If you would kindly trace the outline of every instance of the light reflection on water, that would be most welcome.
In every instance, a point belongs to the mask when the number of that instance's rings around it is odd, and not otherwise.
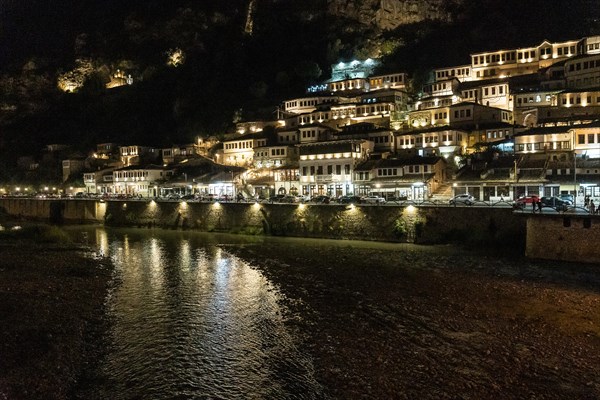
[[[94,228],[95,245],[99,253],[113,259],[120,283],[110,297],[108,305],[112,325],[108,354],[100,372],[107,378],[95,391],[99,397],[124,399],[219,398],[225,399],[244,398],[302,399],[323,398],[322,389],[313,376],[311,359],[297,349],[299,341],[284,324],[280,293],[259,271],[210,242],[210,236],[162,231],[110,230]]]

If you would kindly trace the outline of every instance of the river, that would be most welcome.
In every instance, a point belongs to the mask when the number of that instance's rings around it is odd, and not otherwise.
[[[101,378],[91,390],[100,398],[123,399],[187,399],[198,398],[225,399],[248,398],[305,399],[322,398],[322,389],[315,379],[311,357],[297,350],[298,338],[285,326],[280,304],[282,295],[258,270],[220,248],[217,244],[243,242],[251,239],[240,236],[227,236],[154,230],[152,232],[132,229],[109,230],[95,229],[77,229],[76,233],[103,256],[111,258],[115,266],[118,283],[108,299],[108,318],[111,323],[106,354],[99,371]]]
[[[108,329],[105,356],[81,398],[116,399],[261,399],[500,398],[589,399],[600,398],[600,275],[598,266],[527,260],[520,257],[468,252],[451,246],[419,246],[406,244],[226,235],[175,230],[75,227],[69,232],[115,264],[115,285],[107,300]]]

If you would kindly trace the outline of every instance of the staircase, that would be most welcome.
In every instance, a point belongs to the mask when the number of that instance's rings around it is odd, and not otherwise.
[[[452,185],[450,184],[445,183],[445,184],[440,185],[433,194],[431,198],[431,200],[443,201],[447,201],[453,197]]]

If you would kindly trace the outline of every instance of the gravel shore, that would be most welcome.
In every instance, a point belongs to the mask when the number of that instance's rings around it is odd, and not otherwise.
[[[225,247],[230,251],[263,271],[280,289],[287,299],[285,306],[290,309],[287,322],[303,335],[305,350],[311,354],[315,363],[315,374],[333,399],[600,399],[600,266],[532,262],[521,259],[508,260],[489,256],[456,254],[443,248],[404,247],[380,249],[344,247],[300,246],[283,249],[280,245],[263,244]]]
[[[16,400],[21,399],[70,399],[76,397],[77,386],[83,383],[84,377],[101,353],[101,344],[104,304],[112,277],[112,267],[104,260],[93,258],[85,249],[49,244],[38,245],[30,240],[7,240],[0,238],[0,399]]]

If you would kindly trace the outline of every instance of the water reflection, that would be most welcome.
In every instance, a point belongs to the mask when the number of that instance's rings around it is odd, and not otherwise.
[[[177,233],[165,231],[106,230],[98,227],[90,237],[95,237],[98,252],[112,258],[121,282],[109,300],[109,315],[113,322],[107,359],[101,369],[108,381],[96,388],[101,397],[126,399],[217,398],[229,399],[236,398],[323,398],[322,390],[312,374],[312,360],[297,349],[298,340],[283,324],[281,294],[257,270],[208,241],[206,235]]]

